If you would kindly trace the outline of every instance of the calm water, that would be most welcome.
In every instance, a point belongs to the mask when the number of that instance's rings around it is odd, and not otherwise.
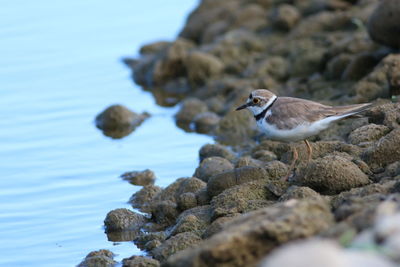
[[[0,266],[75,266],[90,251],[107,248],[118,254],[117,260],[140,253],[131,242],[115,244],[108,242],[102,228],[104,218],[108,211],[121,207],[130,207],[125,203],[138,188],[130,185],[117,177],[125,171],[149,168],[156,172],[158,185],[165,186],[177,178],[191,175],[197,163],[197,152],[200,146],[211,141],[209,137],[185,133],[175,127],[172,116],[176,110],[157,107],[149,94],[142,91],[130,81],[130,72],[120,62],[120,57],[135,55],[141,44],[160,39],[173,39],[183,24],[187,13],[197,4],[195,0],[108,1],[104,0],[36,1],[2,1],[0,12],[0,234]],[[123,104],[138,112],[146,110],[154,115],[133,133],[121,140],[113,140],[104,136],[94,126],[93,120],[96,114],[113,103]]]

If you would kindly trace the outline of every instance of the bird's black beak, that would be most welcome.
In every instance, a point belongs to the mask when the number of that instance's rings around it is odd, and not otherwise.
[[[236,107],[236,111],[244,109],[248,107],[250,105],[247,103],[243,105],[238,107],[237,109]]]

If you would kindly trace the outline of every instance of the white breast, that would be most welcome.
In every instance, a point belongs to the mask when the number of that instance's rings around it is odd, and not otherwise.
[[[298,124],[295,128],[289,129],[279,129],[274,125],[268,123],[265,118],[256,122],[261,131],[265,133],[268,138],[273,140],[289,142],[293,142],[303,140],[311,136],[315,135],[324,130],[328,128],[331,123],[344,117],[349,116],[353,114],[347,114],[345,115],[328,117],[318,121],[312,122],[314,123],[305,122]],[[266,115],[266,118],[272,115],[269,110]]]

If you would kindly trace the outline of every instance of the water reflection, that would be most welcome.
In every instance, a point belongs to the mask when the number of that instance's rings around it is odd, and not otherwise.
[[[158,107],[151,96],[132,84],[129,70],[118,61],[121,56],[134,54],[141,44],[160,38],[172,39],[183,23],[186,14],[196,2],[173,0],[166,3],[160,0],[134,2],[127,0],[112,2],[103,0],[39,1],[27,1],[18,0],[4,2],[0,11],[0,47],[2,54],[0,68],[0,173],[0,221],[1,251],[0,266],[73,266],[79,263],[89,251],[106,248],[114,251],[118,260],[140,252],[130,241],[117,244],[108,241],[103,228],[103,221],[109,211],[116,208],[131,208],[126,202],[138,188],[121,180],[118,176],[128,170],[152,169],[158,178],[155,184],[165,186],[178,177],[191,175],[197,163],[197,153],[200,146],[211,141],[209,137],[186,133],[176,128],[172,117],[176,109]],[[121,140],[106,138],[93,126],[93,119],[100,110],[114,103],[119,103],[138,112],[148,111],[153,115],[132,133]]]

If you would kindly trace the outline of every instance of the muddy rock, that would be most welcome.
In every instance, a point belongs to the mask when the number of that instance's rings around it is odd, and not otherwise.
[[[156,260],[148,257],[140,256],[132,256],[132,257],[124,259],[123,258],[122,265],[124,267],[159,267],[160,265],[160,263]]]
[[[137,127],[147,118],[151,115],[145,112],[141,114],[138,114],[121,105],[112,105],[96,116],[95,122],[97,127],[103,131],[104,135],[114,138],[121,138],[127,135],[133,131]]]
[[[387,126],[391,129],[398,128],[400,127],[400,104],[398,103],[384,103],[386,104],[379,105],[375,107],[368,111],[366,115],[370,118],[370,122]]]
[[[151,212],[151,206],[150,204],[154,197],[162,191],[160,187],[152,185],[147,185],[135,193],[131,196],[128,202],[133,206],[131,207],[138,209],[142,212],[149,213]]]
[[[211,266],[215,265],[224,266],[251,266],[255,264],[266,254],[279,245],[295,239],[308,237],[318,233],[328,228],[333,222],[332,216],[327,205],[313,201],[307,201],[289,200],[291,201],[276,204],[272,206],[248,213],[233,220],[225,225],[222,231],[212,236],[194,248],[185,250],[170,257],[164,265],[177,267],[184,266]]]
[[[282,162],[277,160],[273,160],[264,164],[264,168],[269,176],[270,177],[273,179],[278,179],[284,177],[287,173],[289,169],[289,167],[285,164]]]
[[[208,182],[209,178],[215,175],[222,173],[226,171],[229,171],[234,169],[234,165],[226,159],[225,158],[217,157],[208,157],[202,161],[200,165],[196,170],[194,176],[206,182]]]
[[[183,194],[179,196],[178,203],[177,203],[180,210],[185,210],[190,209],[198,205],[197,200],[197,199],[195,194],[191,192],[186,192],[188,193],[183,193]]]
[[[187,210],[180,214],[176,221],[175,226],[171,230],[171,235],[175,235],[179,233],[188,232],[203,232],[210,223],[211,221],[211,209],[209,205],[201,206],[197,207]]]
[[[353,267],[357,266],[374,267],[393,267],[396,265],[381,254],[360,250],[345,250],[338,244],[331,240],[310,239],[312,240],[294,242],[279,248],[265,258],[259,266],[262,267],[289,266],[315,266],[338,267]]]
[[[197,205],[201,205],[200,206],[204,205],[208,205],[210,201],[210,197],[207,192],[207,188],[206,187],[202,189],[198,191],[197,191],[195,195],[196,195]]]
[[[231,144],[236,145],[244,142],[256,134],[256,130],[254,120],[249,112],[237,112],[231,111],[221,119],[215,131],[216,137],[221,143],[226,144]]]
[[[227,223],[233,220],[236,216],[240,216],[240,214],[235,214],[225,217],[220,217],[216,219],[207,227],[202,236],[203,240],[204,239],[208,238],[217,233],[221,231]]]
[[[106,217],[104,221],[105,228],[106,232],[120,231],[129,230],[137,230],[146,222],[146,218],[142,215],[134,212],[127,209],[122,208],[120,209],[116,209],[109,212]]]
[[[268,179],[266,171],[262,168],[253,167],[247,166],[249,167],[244,167],[235,169],[231,171],[227,171],[223,173],[213,176],[210,178],[207,184],[207,192],[210,197],[216,196],[226,189],[232,187],[236,185],[241,184],[252,181],[262,179]]]
[[[160,85],[170,80],[183,76],[187,73],[184,63],[188,55],[190,50],[194,48],[194,44],[190,41],[181,38],[177,40],[170,44],[164,52],[157,58],[153,64],[152,75],[152,82],[156,85]]]
[[[201,162],[202,161],[206,158],[215,156],[216,157],[221,157],[226,159],[230,161],[232,161],[235,159],[235,155],[228,147],[220,145],[221,144],[207,144],[203,146],[202,146],[199,152],[199,157]]]
[[[382,0],[371,16],[368,23],[368,31],[371,39],[378,43],[397,49],[400,48],[400,39],[399,35],[400,29],[400,5],[398,1],[394,0]]]
[[[152,212],[152,216],[158,224],[164,225],[168,226],[173,224],[178,216],[179,214],[178,208],[176,203],[169,200],[164,200],[166,201],[159,201],[154,204],[153,203]]]
[[[342,53],[332,58],[327,64],[326,70],[326,74],[327,78],[334,80],[337,79],[341,79],[342,76],[344,71],[348,65],[352,60],[352,56],[351,55]]]
[[[369,124],[358,128],[351,132],[348,138],[350,143],[355,145],[359,145],[363,143],[367,143],[375,141],[379,139],[383,136],[387,134],[390,130],[387,126],[374,124]]]
[[[355,55],[351,61],[346,67],[343,73],[341,78],[344,80],[352,80],[356,81],[362,78],[366,75],[373,70],[374,67],[378,64],[380,59],[375,56],[374,54],[367,52],[362,52],[362,53]]]
[[[257,150],[256,152],[252,154],[252,157],[258,160],[266,162],[272,161],[277,159],[277,157],[273,152],[266,150]]]
[[[361,171],[354,163],[340,156],[328,155],[322,158],[318,159],[311,162],[301,170],[299,176],[295,178],[297,183],[303,186],[307,186],[322,194],[326,194],[331,195],[370,183],[368,176]]]
[[[151,184],[154,184],[155,179],[155,175],[154,172],[148,169],[147,169],[143,171],[135,171],[127,172],[121,175],[121,178],[128,181],[132,184],[135,185],[139,185],[143,186]]]
[[[205,112],[199,114],[194,117],[194,130],[199,133],[209,133],[213,131],[216,127],[220,121],[220,117],[216,114],[212,112]]]
[[[239,168],[247,166],[256,167],[263,167],[263,162],[259,160],[253,158],[249,156],[245,156],[238,158],[235,164],[235,168]]]
[[[215,78],[221,74],[224,68],[223,63],[216,57],[210,54],[198,51],[189,53],[184,63],[188,73],[187,74],[189,81],[193,85],[203,85],[207,80]]]
[[[271,205],[276,198],[274,194],[269,191],[265,185],[265,180],[257,180],[235,186],[231,188],[227,189],[220,194],[214,197],[211,202],[212,212],[212,216],[215,220],[215,218],[227,216],[233,214],[239,213],[243,213],[262,208]]]
[[[317,159],[328,155],[334,153],[345,153],[357,159],[362,153],[362,149],[355,145],[349,144],[339,141],[320,141],[316,142],[309,142],[313,149],[312,158]],[[307,160],[307,149],[305,143],[296,144],[296,148],[299,156],[299,160]],[[287,152],[281,156],[281,160],[285,162],[290,163],[291,162],[292,152],[291,150],[287,150]]]
[[[280,30],[287,31],[291,30],[298,22],[301,16],[301,15],[295,6],[287,4],[280,4],[274,11],[272,17],[272,22],[274,27]]]
[[[147,249],[148,245],[149,244],[151,243],[156,244],[154,243],[160,244],[166,240],[167,238],[167,236],[165,232],[164,231],[158,232],[146,232],[142,231],[135,239],[134,242],[137,247],[143,250],[143,249]]]
[[[184,232],[171,237],[165,241],[159,246],[152,250],[151,253],[156,260],[163,262],[167,259],[172,255],[181,250],[187,249],[188,248],[194,246],[203,240],[197,235],[193,233],[189,232]]]
[[[168,200],[176,203],[179,199],[179,196],[185,193],[190,192],[196,193],[198,191],[204,188],[205,188],[206,184],[201,180],[195,177],[190,177],[192,178],[180,178],[160,192],[160,193],[155,196],[154,201],[161,201]]]
[[[253,65],[251,65],[245,70],[244,74],[245,76],[254,78],[259,77],[259,78],[264,77],[271,77],[277,80],[283,80],[287,78],[289,71],[289,63],[282,57],[277,56],[273,56],[268,58]]]
[[[386,98],[390,96],[390,89],[391,81],[393,77],[397,77],[400,67],[400,55],[396,54],[389,54],[381,60],[379,64],[366,76],[354,85],[353,89],[356,93],[356,97],[355,99],[358,103],[371,101],[379,97]]]
[[[400,128],[397,128],[378,140],[374,145],[375,146],[370,147],[364,152],[362,156],[363,160],[367,163],[373,168],[386,166],[386,165],[394,162],[400,160]]]
[[[208,108],[206,104],[200,100],[195,98],[188,98],[182,102],[181,108],[175,116],[176,119],[178,123],[188,124],[188,123],[192,122],[197,115],[208,111]]]
[[[138,52],[143,55],[148,54],[153,54],[161,52],[166,49],[167,49],[170,44],[171,46],[171,42],[163,41],[159,41],[155,42],[143,45]]]
[[[89,253],[85,258],[78,266],[79,267],[111,267],[116,266],[117,262],[113,260],[114,256],[112,252],[108,250],[102,249],[103,250],[94,251]]]
[[[324,200],[321,195],[316,192],[310,188],[308,187],[290,186],[286,192],[279,198],[279,201],[286,201],[292,199],[312,199],[318,201],[324,201]]]

